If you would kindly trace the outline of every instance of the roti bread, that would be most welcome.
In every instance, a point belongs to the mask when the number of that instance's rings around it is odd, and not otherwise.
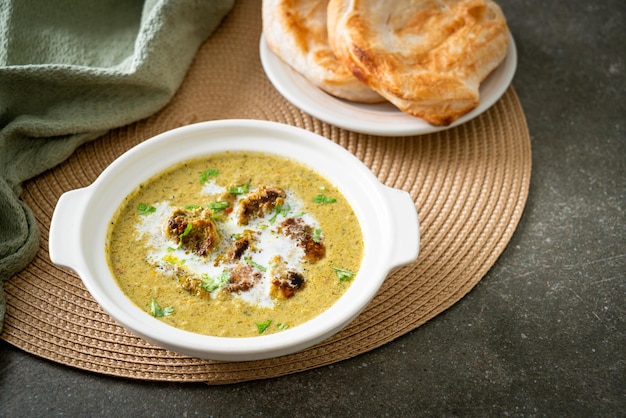
[[[327,22],[329,43],[333,52],[355,76],[406,113],[422,118],[433,125],[446,126],[473,109],[479,104],[479,85],[500,63],[505,57],[508,49],[509,33],[505,18],[499,6],[491,0],[420,0],[389,2],[382,0],[330,0],[327,12]]]
[[[286,63],[316,86],[334,96],[356,102],[371,103],[385,101],[382,97],[365,84],[358,80],[343,63],[336,58],[328,43],[327,26],[327,12],[328,0],[263,0],[262,8],[263,32],[269,48]]]

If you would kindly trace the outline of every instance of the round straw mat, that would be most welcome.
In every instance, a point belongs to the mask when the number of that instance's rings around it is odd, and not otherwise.
[[[314,119],[291,105],[276,92],[263,73],[258,54],[258,42],[261,31],[260,2],[238,2],[220,28],[201,48],[182,86],[167,107],[150,118],[110,132],[102,137],[81,147],[64,163],[27,183],[22,198],[33,210],[42,232],[39,252],[31,264],[6,284],[7,310],[2,338],[27,352],[66,365],[103,374],[139,379],[170,381],[205,381],[213,385],[279,376],[337,362],[374,349],[416,328],[454,304],[475,286],[491,267],[508,242],[521,216],[529,187],[531,164],[530,139],[523,111],[514,90],[510,88],[492,108],[476,119],[459,127],[423,136],[390,138],[363,135],[343,130]],[[417,205],[421,227],[421,251],[417,262],[391,273],[373,301],[355,321],[335,336],[307,350],[276,359],[235,363],[208,361],[179,355],[151,345],[127,332],[104,313],[83,286],[79,277],[52,264],[49,259],[47,240],[51,216],[58,198],[64,191],[89,185],[109,163],[132,146],[163,131],[194,122],[227,118],[245,118],[273,120],[311,130],[345,147],[365,163],[384,184],[408,191]]]

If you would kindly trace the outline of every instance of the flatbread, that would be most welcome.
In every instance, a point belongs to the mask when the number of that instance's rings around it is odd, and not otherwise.
[[[330,46],[334,53],[351,71],[354,75],[406,113],[422,118],[432,125],[445,126],[476,107],[479,103],[479,85],[505,58],[508,47],[509,33],[505,18],[499,6],[491,0],[419,0],[396,2],[389,2],[382,0],[330,0],[327,12],[327,25]]]
[[[381,96],[356,78],[335,56],[328,43],[327,28],[327,10],[328,0],[263,0],[262,10],[263,32],[269,48],[286,63],[316,86],[334,96],[356,102],[371,103],[385,101]]]

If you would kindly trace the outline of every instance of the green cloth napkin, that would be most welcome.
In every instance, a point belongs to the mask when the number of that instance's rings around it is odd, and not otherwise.
[[[200,44],[210,35],[233,6],[235,0],[1,0],[0,5],[0,332],[2,328],[6,305],[3,283],[26,267],[38,250],[39,231],[33,213],[19,198],[23,182],[62,162],[81,144],[98,137],[113,128],[123,126],[153,114],[168,102],[179,86]]]

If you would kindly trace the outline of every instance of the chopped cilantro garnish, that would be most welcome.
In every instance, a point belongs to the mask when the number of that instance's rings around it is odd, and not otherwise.
[[[258,329],[258,333],[261,334],[265,332],[271,324],[273,320],[269,319],[265,321],[260,323],[256,323],[257,329]]]
[[[334,266],[332,268],[335,272],[340,281],[342,282],[351,280],[355,275],[355,273],[347,269],[342,268]]]
[[[227,284],[230,279],[230,274],[227,270],[223,270],[218,276],[212,278],[206,273],[201,275],[202,280],[199,286],[207,292],[212,292],[217,289]]]
[[[281,331],[283,331],[289,328],[290,327],[286,324],[282,323],[279,323],[275,326]]]
[[[226,201],[219,201],[208,204],[208,208],[214,211],[220,211],[224,210],[228,208],[230,204]]]
[[[192,224],[188,223],[186,226],[184,231],[178,236],[179,240],[178,244],[176,247],[172,247],[168,246],[167,249],[168,252],[172,252],[178,249],[182,246],[183,237],[188,236],[192,229]],[[172,262],[165,259],[169,257],[175,258],[175,257],[168,255],[163,258],[163,260],[171,263],[176,264]]]
[[[270,223],[274,223],[279,215],[281,215],[284,217],[286,217],[288,213],[289,213],[291,209],[289,205],[285,203],[284,205],[276,205],[274,209],[274,214],[269,220]]]
[[[137,206],[138,211],[140,215],[148,215],[148,214],[156,212],[156,207],[143,203],[139,203]]]
[[[320,228],[316,228],[314,231],[312,238],[313,241],[317,243],[319,243],[321,240],[321,235],[322,231]]]
[[[198,205],[188,205],[183,207],[185,208],[183,209],[189,210],[198,209],[202,207]]]
[[[244,261],[249,265],[258,269],[263,272],[265,272],[267,271],[266,267],[262,266],[255,262],[250,258],[248,257],[244,257]]]
[[[249,184],[246,184],[238,186],[233,186],[229,187],[229,193],[234,195],[238,195],[248,193],[249,189]]]
[[[182,238],[186,236],[191,232],[192,228],[192,223],[188,223],[186,226],[184,231],[179,236],[179,240],[182,241]]]
[[[166,307],[160,307],[155,298],[151,298],[151,299],[148,306],[149,308],[150,313],[155,317],[162,317],[171,315],[174,311],[173,307],[170,306]]]
[[[335,198],[326,196],[327,195],[320,194],[316,196],[311,200],[315,203],[322,204],[326,204],[333,203],[337,201]]]
[[[216,177],[219,173],[217,170],[213,169],[208,169],[201,173],[200,178],[200,182],[201,184],[205,184],[211,176],[212,177]]]

